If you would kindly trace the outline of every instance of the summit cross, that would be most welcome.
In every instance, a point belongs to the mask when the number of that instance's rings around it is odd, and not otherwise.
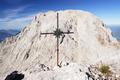
[[[59,27],[59,13],[57,13],[57,27],[55,31],[46,33],[41,33],[41,35],[50,35],[50,34],[54,35],[57,39],[57,66],[61,66],[59,64],[59,40],[60,36],[62,36],[64,34],[73,34],[75,32],[70,32],[69,30],[66,32],[61,31]]]

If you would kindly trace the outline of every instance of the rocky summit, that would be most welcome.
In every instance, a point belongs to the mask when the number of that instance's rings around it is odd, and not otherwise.
[[[119,78],[120,68],[120,62],[119,64],[120,58],[120,42],[118,42],[113,36],[112,38],[112,33],[111,31],[99,18],[88,12],[76,10],[67,10],[63,11],[55,11],[57,12],[51,11],[47,12],[38,14],[33,18],[32,22],[23,29],[20,33],[13,37],[8,38],[0,43],[0,80],[5,80],[6,76],[15,71],[17,71],[25,76],[22,80],[93,80],[97,79],[100,80],[107,77],[101,74],[99,69],[98,69],[101,64],[104,64],[109,66],[112,73],[113,74],[109,77],[112,78]],[[59,44],[59,68],[57,65],[57,36],[55,36],[55,31],[57,31],[57,26],[60,26],[58,31],[60,32],[59,41],[58,46]],[[58,25],[57,24],[57,13],[59,13],[59,16]],[[52,33],[50,34],[46,34],[42,35],[42,33]],[[67,34],[71,32],[74,32],[71,34]],[[66,34],[60,34],[63,33],[66,32]]]

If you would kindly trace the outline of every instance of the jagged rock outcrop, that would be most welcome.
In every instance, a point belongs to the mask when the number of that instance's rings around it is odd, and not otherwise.
[[[60,63],[65,62],[69,63],[73,62],[78,64],[87,65],[92,65],[102,63],[100,62],[113,66],[113,70],[115,70],[118,74],[120,68],[118,67],[120,64],[119,62],[120,58],[120,44],[116,39],[112,37],[110,29],[106,27],[106,25],[99,19],[95,16],[87,12],[76,10],[68,10],[64,11],[58,11],[59,15],[59,26],[62,31],[69,31],[67,30],[74,32],[74,34],[66,34],[61,44],[60,45]],[[41,35],[41,32],[54,32],[57,26],[57,12],[49,11],[51,12],[41,13],[34,17],[32,22],[23,29],[19,34],[14,37],[9,38],[4,41],[0,43],[0,76],[4,76],[12,71],[16,70],[21,71],[30,71],[31,69],[35,69],[36,65],[43,64],[47,66],[49,66],[42,70],[49,70],[53,69],[56,64],[56,40],[55,36],[51,35]],[[56,79],[49,79],[52,80],[63,80],[58,78],[57,77],[61,77],[57,75],[57,76]],[[41,71],[41,67],[39,69],[42,75],[43,73]],[[60,37],[60,42],[62,39],[62,37]],[[63,75],[61,72],[61,76]],[[74,78],[74,80],[78,80],[76,79]],[[24,79],[27,80],[27,79],[28,78]]]
[[[60,68],[61,67],[55,66],[52,70],[46,71],[40,71],[36,70],[38,71],[31,70],[31,72],[29,72],[27,71],[22,73],[26,74],[26,76],[27,80],[35,80],[33,79],[38,80],[93,80],[101,78],[99,76],[97,77],[96,77],[90,73],[89,68],[88,70],[88,66],[86,66],[74,63],[70,63],[69,65],[65,65]],[[103,79],[102,76],[101,79]],[[97,76],[97,74],[95,75]],[[33,77],[34,76],[36,77]]]

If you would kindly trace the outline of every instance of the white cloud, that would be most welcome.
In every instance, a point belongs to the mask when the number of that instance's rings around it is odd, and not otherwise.
[[[0,18],[0,21],[8,21],[14,18],[19,17],[17,16],[21,14],[18,14],[23,11],[24,11],[25,8],[27,8],[27,6],[23,6],[25,7],[21,7],[14,9],[8,9],[4,11],[3,10],[3,14],[6,16],[4,18]]]
[[[25,26],[26,25],[32,20],[33,16],[34,15],[28,15],[30,16],[22,17],[8,21],[0,23],[5,26],[4,29],[6,28],[8,29],[12,29],[16,28],[14,29],[19,29]]]
[[[6,10],[3,12],[6,16],[4,18],[0,18],[0,29],[18,29],[25,26],[27,24],[32,20],[32,18],[35,14],[28,13],[30,14],[23,13],[21,15],[20,12],[24,12],[24,10],[27,6],[23,7],[21,7],[19,8]],[[22,17],[18,17],[21,16],[22,15]]]

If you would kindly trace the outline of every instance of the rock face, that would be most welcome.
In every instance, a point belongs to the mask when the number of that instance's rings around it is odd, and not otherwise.
[[[119,68],[120,62],[119,64],[120,56],[120,44],[116,39],[112,37],[110,29],[107,28],[104,23],[95,16],[87,12],[76,10],[68,10],[64,11],[58,11],[59,15],[59,26],[62,31],[69,31],[67,30],[74,32],[74,34],[66,34],[63,40],[64,41],[62,41],[62,37],[60,37],[60,46],[60,60],[59,58],[61,65],[63,62],[72,63],[70,62],[85,65],[92,65],[102,63],[100,62],[105,63],[109,65],[113,64],[113,69],[118,69],[118,74],[119,72]],[[15,70],[22,71],[29,71],[32,69],[34,69],[38,71],[42,69],[39,65],[39,64],[43,64],[47,67],[43,70],[52,70],[56,65],[56,39],[54,35],[41,35],[41,32],[52,32],[56,30],[57,24],[57,12],[49,11],[51,12],[41,13],[34,17],[32,22],[23,29],[17,36],[9,38],[4,41],[0,43],[0,76],[2,77],[11,72]],[[49,79],[52,80],[67,80],[66,78],[64,79],[58,79],[64,74],[68,74],[66,73],[59,72],[62,74],[59,77],[56,73],[57,76],[56,79]],[[70,80],[80,80],[80,79],[74,78],[72,79],[67,79]],[[27,78],[24,80],[38,80],[36,79],[27,79]],[[46,79],[42,78],[41,80],[48,80],[48,78]],[[85,73],[80,73],[81,76]],[[46,72],[41,73],[45,75]],[[67,75],[72,75],[72,73],[71,73]],[[86,79],[82,79],[81,80],[85,80]],[[31,76],[35,76],[35,73],[34,75]],[[48,74],[49,75],[52,73]],[[64,76],[67,77],[69,76]]]

